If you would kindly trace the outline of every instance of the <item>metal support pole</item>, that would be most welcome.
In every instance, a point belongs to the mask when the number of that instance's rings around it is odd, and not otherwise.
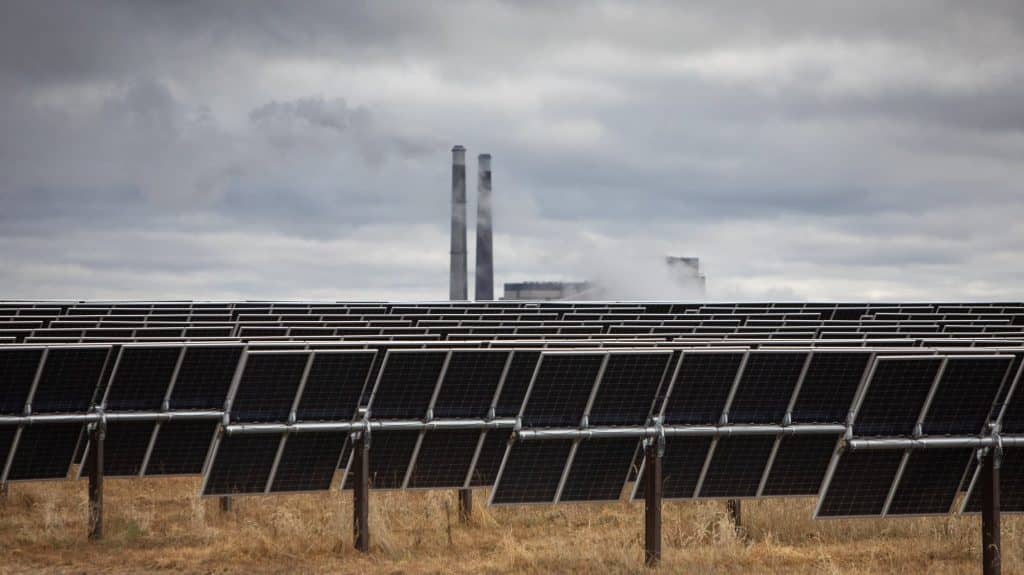
[[[89,530],[88,539],[93,540],[99,540],[103,538],[103,497],[105,424],[102,419],[91,426],[88,459],[91,464],[88,475],[89,522]]]
[[[360,433],[354,447],[353,471],[354,475],[353,502],[353,508],[354,546],[359,552],[368,553],[370,545],[369,520],[369,444],[365,433]]]
[[[662,484],[662,462],[658,439],[650,439],[645,446],[645,467],[644,471],[645,491],[645,563],[646,567],[655,567],[661,562]]]
[[[472,516],[473,508],[473,492],[469,489],[461,489],[458,491],[459,495],[459,520],[464,523],[469,522]]]
[[[982,519],[983,575],[999,575],[1001,571],[1000,504],[999,454],[992,450],[983,457],[981,474],[982,488]]]
[[[222,513],[227,513],[232,511],[233,505],[233,499],[229,496],[225,496],[219,498],[220,509]]]
[[[739,531],[742,525],[742,513],[741,500],[733,499],[727,501],[727,508],[735,530]]]

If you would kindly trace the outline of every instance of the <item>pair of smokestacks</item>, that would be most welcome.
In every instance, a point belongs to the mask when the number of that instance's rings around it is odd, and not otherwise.
[[[452,148],[452,219],[450,275],[450,300],[468,300],[467,257],[466,190],[466,171],[465,148],[459,144]],[[478,206],[476,231],[475,300],[493,300],[493,256],[491,202],[491,154],[479,154],[478,159]]]

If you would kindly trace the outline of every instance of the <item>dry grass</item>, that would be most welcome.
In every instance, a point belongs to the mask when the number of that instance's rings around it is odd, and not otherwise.
[[[477,508],[471,525],[457,524],[454,492],[373,493],[371,504],[372,553],[365,557],[351,549],[351,497],[339,492],[266,498],[237,498],[233,512],[221,514],[216,501],[197,499],[198,479],[107,481],[105,541],[86,542],[86,502],[84,481],[12,485],[9,497],[0,503],[0,573],[43,572],[66,573],[100,572],[299,573],[647,573],[642,567],[642,506],[623,503],[512,508]],[[978,518],[942,518],[813,522],[809,499],[745,502],[746,535],[739,538],[731,527],[722,502],[666,503],[664,511],[664,563],[659,571],[677,573],[954,573],[977,572],[980,565],[980,535]],[[1004,573],[1024,573],[1020,519],[1003,518]]]

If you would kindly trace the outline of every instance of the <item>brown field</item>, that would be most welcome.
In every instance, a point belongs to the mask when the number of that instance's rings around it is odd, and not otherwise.
[[[237,498],[232,513],[221,513],[216,501],[198,499],[196,478],[136,481],[108,480],[106,496],[106,538],[101,542],[86,541],[86,484],[80,481],[12,485],[7,499],[0,502],[0,573],[133,573],[148,572],[257,573],[631,573],[652,572],[642,568],[642,505],[630,504],[541,506],[514,508],[484,508],[481,493],[472,523],[463,526],[456,521],[454,492],[373,493],[371,503],[372,553],[365,557],[351,548],[351,495],[337,492],[267,498]],[[980,531],[977,517],[885,520],[811,521],[811,500],[746,501],[744,505],[745,534],[736,536],[722,502],[664,504],[664,561],[658,573],[971,573],[980,571]],[[1021,519],[1003,517],[1004,573],[1024,573]]]

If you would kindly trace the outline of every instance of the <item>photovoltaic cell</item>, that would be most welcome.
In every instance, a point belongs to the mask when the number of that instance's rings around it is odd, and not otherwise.
[[[486,430],[484,441],[470,476],[470,485],[475,487],[490,486],[494,484],[512,432],[510,429]]]
[[[922,425],[924,435],[968,435],[981,433],[989,417],[999,390],[1006,376],[1009,365],[1012,360],[1011,356],[978,358],[952,356],[948,359]]]
[[[390,350],[387,355],[370,402],[370,414],[375,419],[421,419],[425,417],[448,352],[400,351]]]
[[[203,467],[219,423],[208,421],[172,421],[161,423],[157,435],[144,475],[194,475],[202,473]]]
[[[664,455],[662,461],[663,491],[663,497],[670,499],[684,499],[693,498],[702,470],[713,440],[708,437],[674,437],[670,436],[666,438]],[[643,498],[646,485],[642,473],[636,484],[635,499]]]
[[[814,351],[793,408],[791,417],[794,423],[841,423],[845,422],[858,388],[863,378],[871,357],[869,352]]]
[[[231,385],[243,351],[243,346],[187,346],[169,401],[170,408],[175,410],[196,409],[222,409]]]
[[[1001,421],[1002,432],[1008,434],[1024,434],[1024,382],[1024,366],[1018,367],[1016,371],[1010,374],[1007,384],[1007,388],[1016,382],[1016,385],[1012,392],[1012,396],[1007,397]],[[1011,393],[1008,388],[1007,393]]]
[[[111,476],[137,476],[141,470],[156,424],[152,422],[115,422],[107,422],[104,444],[104,474]],[[87,449],[81,476],[87,475],[93,464]]]
[[[731,388],[743,359],[745,353],[684,353],[678,374],[664,406],[664,420],[666,424],[696,424],[713,425],[719,422]]]
[[[453,351],[433,409],[434,418],[485,418],[492,403],[506,365],[510,352],[494,350],[462,350]]]
[[[559,501],[568,502],[591,501],[614,501],[620,499],[625,484],[630,471],[634,455],[640,442],[636,439],[593,439],[579,441],[568,476]]]
[[[969,462],[975,453],[970,449],[937,449],[935,450],[916,450],[911,452],[888,510],[887,515],[947,514],[951,510]]]
[[[42,349],[30,349],[0,349],[0,381],[2,385],[0,392],[0,414],[11,415],[23,415],[26,401],[39,366],[43,353]]]
[[[518,415],[541,354],[539,351],[526,351],[518,350],[513,352],[513,356],[510,366],[500,393],[496,408],[496,416],[501,417],[513,417]]]
[[[767,435],[755,437],[724,437],[717,440],[710,463],[699,493],[699,497],[752,497],[756,495],[776,439]]]
[[[837,445],[839,436],[817,435],[794,436],[782,437],[761,496],[804,496],[817,495]]]
[[[112,380],[107,390],[104,407],[109,411],[160,410],[173,376],[181,351],[180,347],[132,347],[126,346],[121,349]]]
[[[245,367],[238,386],[232,399],[230,416],[232,421],[247,422],[284,422],[288,421],[292,406],[309,358],[309,352],[288,352],[250,352],[247,357]]]
[[[314,356],[296,413],[297,421],[350,421],[356,416],[359,399],[366,384],[376,351],[344,352],[317,351]]]
[[[667,352],[644,352],[642,353],[614,353],[610,354],[589,415],[589,424],[593,426],[636,425],[644,425],[649,417],[658,389],[665,375],[671,354]]]
[[[419,431],[388,431],[373,433],[370,445],[369,463],[370,483],[373,489],[396,489],[401,488],[411,460],[419,435]]]
[[[1000,471],[1000,507],[1003,512],[1012,512],[1017,513],[1024,512],[1024,449],[1015,447],[1004,447],[1002,463]],[[983,491],[980,474],[975,479],[974,484],[969,495],[964,508],[964,513],[979,513],[982,508]]]
[[[491,504],[544,503],[550,503],[554,501],[562,474],[573,443],[571,440],[540,440],[515,442],[510,446],[502,471],[492,495]]]
[[[66,423],[60,424],[27,426],[23,428],[7,478],[8,481],[55,479],[63,479],[67,477],[82,426],[78,423]]]
[[[95,392],[99,386],[108,354],[110,348],[51,348],[48,353],[37,388],[31,400],[33,413],[54,413],[83,412],[89,409]]]
[[[728,412],[729,423],[776,423],[781,424],[807,358],[807,354],[802,352],[765,352],[755,351],[750,353]]]
[[[942,357],[882,357],[876,360],[875,370],[866,390],[863,400],[856,413],[853,428],[854,435],[859,436],[877,435],[882,436],[911,435],[942,362]]]
[[[276,456],[281,439],[279,435],[260,435],[226,435],[222,436],[206,477],[203,495],[222,495],[263,493]]]
[[[887,497],[904,455],[902,450],[877,450],[873,451],[849,451],[842,454],[839,459],[838,464],[819,504],[818,517],[869,516],[881,515]]]
[[[544,353],[521,414],[523,427],[574,427],[579,425],[606,354],[562,353]]]
[[[296,492],[329,490],[331,485],[347,435],[347,433],[331,432],[305,432],[288,435],[284,449],[271,485],[270,492]]]
[[[480,430],[446,430],[425,432],[411,473],[408,488],[455,488],[464,486],[481,436]]]

